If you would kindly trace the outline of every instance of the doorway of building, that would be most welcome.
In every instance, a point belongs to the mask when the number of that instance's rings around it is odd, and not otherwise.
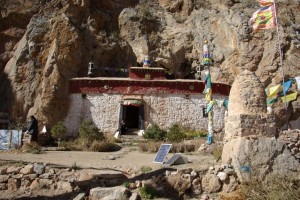
[[[128,105],[129,106],[124,106],[124,109],[123,122],[128,129],[138,129],[139,123],[139,109],[140,107]]]

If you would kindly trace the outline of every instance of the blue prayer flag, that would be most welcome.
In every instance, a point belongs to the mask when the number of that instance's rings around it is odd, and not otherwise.
[[[293,81],[292,79],[288,81],[283,84],[283,94],[287,93],[287,92],[291,86]]]

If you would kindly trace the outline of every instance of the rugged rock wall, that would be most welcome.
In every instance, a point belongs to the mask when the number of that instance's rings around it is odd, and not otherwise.
[[[142,61],[144,54],[149,54],[155,65],[164,67],[175,73],[180,72],[180,78],[190,76],[191,66],[195,66],[201,54],[204,39],[208,39],[213,54],[212,81],[220,81],[231,84],[238,73],[243,69],[253,70],[265,87],[271,83],[275,84],[281,82],[281,70],[276,42],[276,30],[270,30],[255,34],[251,31],[248,22],[253,12],[259,8],[257,1],[207,0],[139,0],[42,0],[2,0],[0,4],[1,13],[0,20],[0,71],[1,75],[0,84],[0,111],[8,111],[14,119],[20,115],[24,119],[26,115],[35,114],[43,122],[51,125],[57,121],[64,119],[68,110],[69,101],[68,96],[68,80],[73,77],[86,76],[88,62],[93,61],[97,68],[96,75],[113,76],[111,73],[103,74],[100,67],[128,67],[137,65]],[[281,36],[287,78],[299,75],[300,47],[300,18],[297,14],[300,9],[299,1],[292,0],[278,2],[279,29]],[[283,114],[282,109],[275,110],[278,115],[279,123]],[[300,111],[299,103],[293,103],[295,113]],[[293,120],[298,117],[294,113]],[[279,103],[278,108],[284,108]]]

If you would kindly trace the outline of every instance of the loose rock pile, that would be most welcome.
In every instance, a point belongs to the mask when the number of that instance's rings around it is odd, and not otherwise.
[[[286,143],[292,154],[300,163],[300,130],[298,129],[294,129],[296,130],[286,130],[281,132],[279,138],[285,143]]]
[[[235,173],[230,165],[219,165],[211,167],[206,171],[196,171],[191,168],[177,170],[172,168],[164,169],[143,174],[141,173],[133,177],[125,176],[122,171],[108,170],[84,169],[76,170],[69,168],[60,168],[38,163],[24,165],[17,163],[12,166],[5,165],[0,167],[0,182],[1,198],[32,197],[34,196],[40,199],[54,198],[58,196],[62,199],[74,199],[79,200],[89,196],[89,199],[93,200],[105,198],[106,199],[131,199],[129,200],[141,199],[139,193],[140,187],[150,187],[155,189],[160,196],[173,199],[180,198],[188,199],[194,197],[202,199],[210,199],[211,193],[224,192],[226,193],[234,191],[239,184]]]

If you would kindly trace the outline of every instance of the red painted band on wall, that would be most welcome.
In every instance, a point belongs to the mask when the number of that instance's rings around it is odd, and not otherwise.
[[[78,79],[74,79],[70,80],[69,85],[69,93],[80,93],[89,94],[94,93],[99,94],[103,93],[112,94],[171,94],[169,93],[178,94],[197,94],[202,93],[205,87],[204,83],[202,81],[178,80],[158,80],[152,81],[140,80],[136,80],[116,78],[115,79],[111,78],[82,78]],[[230,88],[232,88],[228,85],[220,83],[213,83],[212,88],[213,94],[219,94],[229,96]]]

